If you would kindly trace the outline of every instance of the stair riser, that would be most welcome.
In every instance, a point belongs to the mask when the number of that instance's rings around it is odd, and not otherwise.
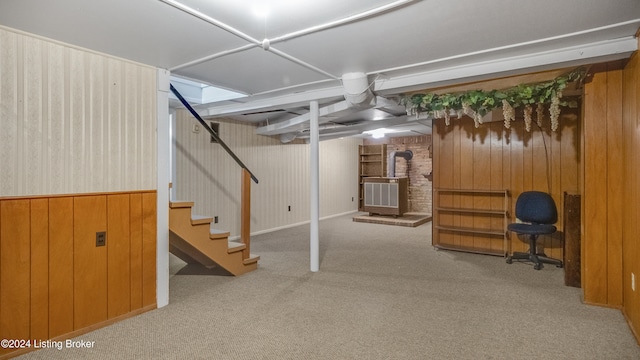
[[[191,208],[186,208],[171,208],[169,214],[169,225],[171,232],[170,241],[179,251],[196,260],[206,266],[217,264],[234,275],[240,275],[253,270],[257,269],[257,261],[249,264],[244,264],[242,251],[228,253],[228,233],[222,235],[216,234],[216,240],[210,239],[210,228],[209,224],[191,225]]]

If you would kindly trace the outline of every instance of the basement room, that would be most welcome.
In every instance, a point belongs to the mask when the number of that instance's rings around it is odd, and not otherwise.
[[[534,2],[452,0],[244,1],[172,0],[55,1],[7,0],[0,2],[0,216],[0,359],[190,359],[527,359],[535,356],[556,359],[640,359],[640,210],[640,54],[640,1],[541,0]]]

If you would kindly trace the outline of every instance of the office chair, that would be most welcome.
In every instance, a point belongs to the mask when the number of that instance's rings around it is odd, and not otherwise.
[[[523,223],[513,223],[508,225],[508,230],[523,235],[528,235],[530,250],[526,253],[516,252],[506,258],[506,263],[511,264],[513,259],[523,259],[528,260],[534,263],[534,269],[539,270],[543,267],[543,263],[553,264],[560,268],[563,267],[563,261],[547,257],[544,253],[537,253],[536,243],[539,235],[553,234],[557,230],[554,225],[558,219],[556,206],[551,196],[547,193],[536,191],[528,191],[520,194],[516,202],[515,215]]]

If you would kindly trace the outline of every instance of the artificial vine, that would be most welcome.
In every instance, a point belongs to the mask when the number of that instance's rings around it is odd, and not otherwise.
[[[571,102],[561,101],[563,91],[569,83],[583,79],[586,74],[586,69],[580,68],[549,81],[530,84],[522,84],[508,89],[487,91],[475,90],[459,93],[451,93],[441,94],[431,93],[407,95],[401,95],[400,104],[406,107],[408,115],[426,114],[436,118],[444,118],[446,125],[450,126],[450,119],[453,114],[459,118],[466,114],[474,119],[476,128],[482,123],[482,118],[488,113],[497,108],[502,108],[504,119],[504,127],[509,128],[511,122],[515,120],[515,109],[523,107],[525,127],[530,132],[533,115],[534,105],[536,113],[536,121],[540,126],[544,113],[544,106],[548,104],[552,131],[556,131],[558,127],[558,120],[560,112],[560,106],[570,106]]]

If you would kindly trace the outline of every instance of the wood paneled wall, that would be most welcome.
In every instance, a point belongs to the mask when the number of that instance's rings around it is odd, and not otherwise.
[[[22,198],[0,198],[0,339],[43,340],[75,336],[121,318],[156,308],[156,191],[146,192],[96,194]],[[100,231],[106,231],[106,246],[96,248],[96,234]],[[11,353],[11,349],[0,349],[0,357]]]
[[[541,130],[534,125],[530,133],[525,131],[521,112],[516,113],[518,121],[511,123],[511,129],[505,129],[502,121],[487,123],[475,129],[473,119],[465,117],[459,120],[452,120],[450,126],[446,126],[443,120],[434,120],[433,149],[433,188],[498,190],[505,189],[510,190],[510,221],[515,221],[515,202],[521,192],[531,190],[545,191],[551,194],[556,203],[559,213],[558,230],[563,228],[563,192],[577,192],[579,185],[579,111],[574,109],[562,112],[558,132],[551,132],[547,117]],[[504,239],[499,236],[443,232],[434,231],[433,238],[434,243],[453,248],[492,253],[500,253],[504,246]],[[442,214],[443,221],[456,227],[504,229],[503,216],[480,216],[472,214]],[[476,208],[498,210],[503,208],[503,198],[496,196],[480,196],[443,194],[445,205],[451,207]],[[562,259],[563,251],[560,232],[552,236],[546,236],[539,241],[549,256]],[[526,251],[529,246],[514,235],[510,237],[510,251]]]
[[[623,95],[622,68],[620,63],[615,63],[592,67],[592,73],[585,85],[584,96],[584,187],[582,191],[583,224],[582,229],[582,282],[585,302],[621,308],[623,302],[622,279],[622,246],[623,200],[628,195],[623,192],[624,180],[623,126],[622,112],[623,106]]]
[[[640,341],[640,240],[638,235],[640,230],[640,210],[638,205],[640,203],[640,57],[637,52],[632,57],[623,72],[623,111],[622,115],[623,121],[622,130],[623,160],[623,178],[621,204],[617,204],[622,218],[622,281],[623,311],[639,343]],[[635,278],[635,291],[631,288],[632,274]]]
[[[621,308],[636,338],[640,342],[640,292],[638,275],[640,271],[640,241],[638,237],[640,214],[638,207],[640,199],[640,126],[640,59],[636,52],[628,62],[604,64],[592,67],[590,80],[585,84],[584,109],[584,173],[582,236],[582,281],[585,303]],[[632,278],[635,278],[635,291],[632,285]]]

